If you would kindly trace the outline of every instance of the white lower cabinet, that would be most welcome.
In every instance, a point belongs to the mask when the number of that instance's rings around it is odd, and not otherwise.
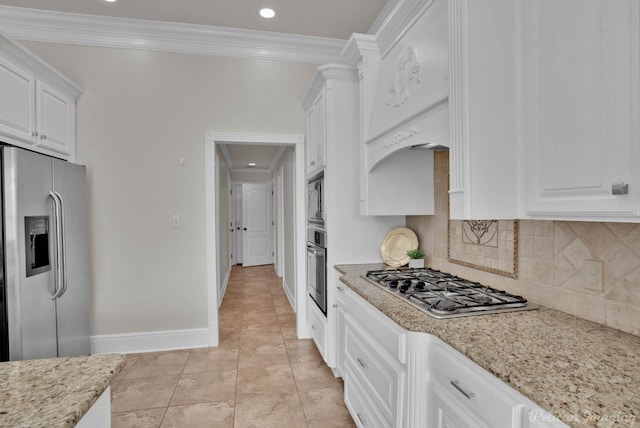
[[[364,386],[370,402],[374,403],[375,407],[383,417],[385,426],[394,427],[402,427],[402,393],[406,371],[404,366],[395,358],[385,351],[377,340],[365,331],[362,326],[348,315],[346,315],[345,332],[345,364],[349,379],[356,379]]]
[[[327,345],[327,318],[318,307],[314,301],[309,297],[307,302],[309,310],[308,312],[309,320],[309,328],[312,337],[322,357],[326,359]]]
[[[346,302],[344,297],[346,290],[344,285],[338,285],[336,288],[335,302],[336,336],[335,345],[336,343],[336,369],[337,375],[343,378],[345,377],[345,345],[346,329],[345,325],[346,321]]]
[[[76,425],[76,428],[111,428],[111,392],[110,387],[107,387],[103,393],[99,397],[96,401],[89,409]]]
[[[433,389],[433,395],[442,401],[447,400],[453,404],[453,408],[473,419],[476,427],[512,427],[517,421],[516,412],[521,404],[511,389],[502,382],[441,341],[435,339],[430,346],[428,354],[430,383]],[[438,412],[433,411],[434,419]]]
[[[343,313],[342,322],[338,324],[339,335],[338,346],[338,362],[343,366],[345,385],[345,400],[355,422],[359,427],[403,427],[403,407],[406,378],[406,366],[403,362],[403,340],[405,331],[360,297],[344,286],[340,286],[339,292],[338,307]]]
[[[345,387],[345,403],[358,427],[461,428],[559,428],[567,426],[541,409],[533,402],[433,335],[406,331],[345,285],[339,285],[336,311],[338,315],[337,357],[338,373],[343,376]]]
[[[361,384],[357,376],[354,376],[352,371],[348,368],[349,364],[347,362],[347,369],[345,373],[345,403],[355,422],[359,428],[372,427],[390,427],[389,423],[381,416],[377,413],[376,406],[371,400],[366,387]]]

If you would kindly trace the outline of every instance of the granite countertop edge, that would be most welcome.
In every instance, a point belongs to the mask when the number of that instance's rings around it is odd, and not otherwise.
[[[88,411],[125,365],[127,357],[119,354],[105,354],[88,356],[41,359],[6,362],[0,363],[0,427],[74,427]]]
[[[355,265],[338,265],[334,268],[342,274],[341,281],[404,329],[411,332],[426,333],[437,337],[568,425],[601,427],[614,426],[638,426],[640,417],[640,337],[545,307],[537,310],[447,319],[434,319],[362,277],[367,271],[386,268],[384,264],[359,264]]]

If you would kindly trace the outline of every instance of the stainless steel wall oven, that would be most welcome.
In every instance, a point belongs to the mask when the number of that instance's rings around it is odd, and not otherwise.
[[[312,228],[308,228],[307,255],[307,288],[309,294],[326,316],[327,310],[327,294],[326,271],[326,232],[320,229]]]

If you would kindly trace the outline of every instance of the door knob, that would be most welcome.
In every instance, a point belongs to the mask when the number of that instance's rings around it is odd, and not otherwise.
[[[247,231],[247,228],[242,229],[245,231]]]

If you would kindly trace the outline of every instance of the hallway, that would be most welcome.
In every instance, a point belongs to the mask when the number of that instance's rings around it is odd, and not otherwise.
[[[234,266],[225,297],[219,312],[220,344],[218,348],[209,348],[130,355],[126,366],[112,384],[112,428],[178,427],[183,428],[213,427],[246,428],[291,427],[338,428],[355,426],[344,404],[342,380],[334,377],[331,371],[322,360],[311,339],[297,340],[295,329],[295,315],[282,288],[282,280],[276,276],[272,265],[245,268]]]

